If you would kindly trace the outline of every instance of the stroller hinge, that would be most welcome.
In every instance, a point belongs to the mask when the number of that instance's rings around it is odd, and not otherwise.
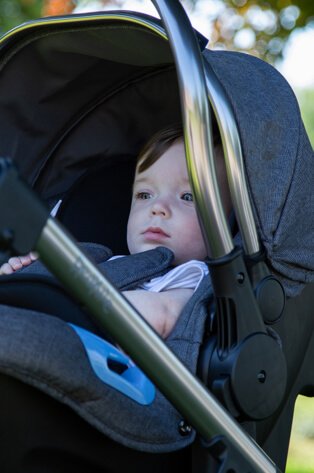
[[[208,339],[203,346],[199,362],[199,370],[201,378],[230,413],[240,421],[263,419],[273,414],[280,404],[285,392],[287,376],[286,362],[280,342],[279,337],[273,336],[267,328],[266,323],[271,323],[276,320],[283,310],[284,300],[280,283],[267,272],[261,261],[256,260],[257,269],[251,263],[249,275],[241,249],[237,248],[229,256],[210,262],[210,267],[215,296],[215,324],[211,323],[217,333],[210,333]],[[277,299],[279,294],[279,302],[274,309],[272,300]],[[252,285],[252,273],[254,281]]]

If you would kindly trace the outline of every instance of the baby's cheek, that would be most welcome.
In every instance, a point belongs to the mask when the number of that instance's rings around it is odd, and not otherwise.
[[[132,230],[132,221],[131,223],[129,219],[129,221],[127,227],[127,245],[130,253],[132,254],[132,252],[131,248],[133,247]]]

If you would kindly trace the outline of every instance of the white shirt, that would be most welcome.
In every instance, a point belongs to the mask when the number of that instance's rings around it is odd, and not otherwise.
[[[173,268],[163,276],[159,276],[139,285],[139,288],[142,289],[153,292],[159,292],[172,289],[180,288],[191,289],[195,292],[204,276],[208,275],[209,271],[207,266],[204,262],[197,260],[192,260]],[[109,259],[111,260],[122,257],[124,256],[115,256]]]
[[[209,272],[207,265],[203,262],[198,260],[191,260],[187,262],[175,267],[164,275],[154,278],[151,280],[140,285],[139,288],[153,292],[159,292],[167,290],[181,288],[197,290],[201,281]],[[59,200],[50,212],[51,217],[55,217],[63,200]],[[122,257],[122,256],[113,256],[110,260]]]
[[[208,274],[209,271],[207,266],[204,262],[196,260],[192,260],[175,267],[167,273],[165,275],[154,278],[150,281],[142,284],[140,287],[146,290],[154,292],[159,292],[171,289],[182,288],[189,288],[194,290],[195,292],[204,276]]]

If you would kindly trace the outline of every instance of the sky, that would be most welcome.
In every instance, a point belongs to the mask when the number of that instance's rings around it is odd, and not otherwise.
[[[314,61],[313,57],[314,45],[314,27],[301,30],[295,30],[292,34],[284,49],[283,60],[276,66],[285,77],[294,89],[309,87],[314,87]],[[193,26],[207,37],[209,37],[208,26],[206,19],[206,15],[213,13],[210,9],[216,8],[215,3],[207,0],[199,0],[198,4],[199,8],[190,18]],[[146,0],[123,0],[123,9],[137,11],[142,11],[152,15],[157,16],[155,8],[151,2]],[[82,12],[100,9],[101,4],[101,0],[81,0],[77,11]],[[112,6],[107,8],[112,10]]]
[[[314,45],[314,28],[310,28],[303,31],[295,31],[291,36],[285,49],[284,60],[278,68],[292,86],[296,88],[314,87],[314,61],[313,57]]]

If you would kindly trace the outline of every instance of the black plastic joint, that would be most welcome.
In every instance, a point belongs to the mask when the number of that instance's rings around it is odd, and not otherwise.
[[[2,262],[11,255],[23,255],[36,248],[36,244],[49,217],[49,211],[39,199],[33,190],[20,178],[16,169],[10,158],[0,158],[0,249]]]

